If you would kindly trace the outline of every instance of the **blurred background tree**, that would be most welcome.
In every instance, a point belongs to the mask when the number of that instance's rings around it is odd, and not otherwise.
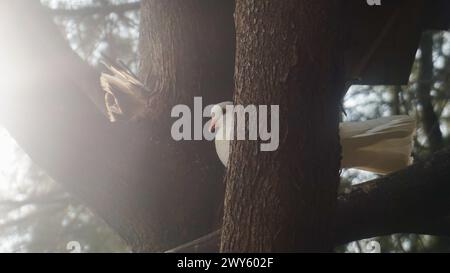
[[[68,252],[67,243],[73,241],[79,242],[83,252],[129,252],[128,247],[124,243],[107,225],[50,179],[42,170],[31,161],[10,137],[5,130],[0,130],[0,150],[6,154],[0,163],[0,176],[3,181],[0,184],[0,252]],[[344,105],[347,115],[342,118],[347,121],[365,120],[390,115],[405,114],[417,117],[418,129],[413,156],[415,160],[423,161],[432,153],[448,145],[450,113],[450,32],[426,32],[423,36],[408,86],[353,86],[346,96]],[[113,59],[119,58],[135,72],[138,66],[137,49],[139,30],[139,2],[122,0],[42,0],[72,47],[81,57],[92,65],[101,69],[99,62],[103,53]],[[381,252],[450,252],[450,238],[411,234],[395,234],[389,236],[358,241],[337,248],[337,252],[366,252],[372,239],[381,243]],[[341,190],[345,191],[348,187],[375,178],[371,173],[352,170],[343,170]]]

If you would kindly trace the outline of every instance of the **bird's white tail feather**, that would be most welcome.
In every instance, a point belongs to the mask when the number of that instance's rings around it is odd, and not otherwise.
[[[411,156],[413,144],[413,139],[416,129],[415,120],[408,116],[393,116],[362,122],[349,122],[341,124],[340,132],[343,151],[342,168],[355,168],[381,174],[387,174],[404,168],[411,164],[412,160]]]

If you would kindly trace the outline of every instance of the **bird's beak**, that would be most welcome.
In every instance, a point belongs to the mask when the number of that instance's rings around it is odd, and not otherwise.
[[[217,119],[213,118],[212,120],[211,118],[211,122],[209,128],[209,132],[212,133],[213,133],[214,129],[215,130],[217,123]]]

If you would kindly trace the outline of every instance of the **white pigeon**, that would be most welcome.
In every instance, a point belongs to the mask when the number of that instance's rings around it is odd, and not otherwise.
[[[402,169],[412,164],[412,154],[413,140],[416,130],[416,123],[414,119],[405,115],[397,115],[373,120],[358,122],[345,122],[340,124],[340,134],[342,150],[342,157],[341,168],[353,168],[367,171],[382,175],[385,175]],[[211,111],[211,129],[216,132],[215,145],[217,154],[222,163],[227,167],[230,151],[230,145],[231,133],[234,125],[233,114],[226,111],[226,106],[233,104],[230,102],[224,102],[213,107]],[[225,119],[226,126],[222,125]],[[221,117],[225,114],[225,118]]]

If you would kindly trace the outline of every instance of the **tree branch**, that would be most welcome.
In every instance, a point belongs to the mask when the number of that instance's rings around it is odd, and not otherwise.
[[[336,246],[361,239],[398,233],[409,233],[426,234],[440,236],[450,236],[450,197],[450,150],[445,150],[435,154],[427,161],[417,163],[408,168],[393,174],[359,185],[353,186],[350,192],[338,196],[338,205],[336,233]],[[168,252],[217,252],[220,238],[220,230],[175,249]]]
[[[171,48],[165,47],[161,54],[149,54],[159,61],[153,62],[149,59],[141,60],[151,66],[141,69],[145,79],[158,79],[158,83],[175,82],[180,95],[172,95],[172,84],[167,84],[163,99],[158,100],[161,118],[153,121],[139,122],[120,122],[112,124],[100,112],[105,110],[104,91],[100,88],[100,73],[86,64],[72,51],[39,1],[18,0],[11,2],[0,1],[0,32],[9,38],[0,46],[0,70],[2,74],[0,85],[0,122],[36,164],[81,202],[85,204],[119,234],[135,252],[148,252],[166,249],[195,238],[211,230],[223,195],[222,183],[207,183],[219,180],[223,175],[223,169],[210,142],[175,142],[170,135],[170,111],[173,105],[189,102],[196,95],[203,97],[206,104],[231,96],[233,73],[233,2],[225,1],[221,4],[197,1],[195,5],[178,1],[148,1],[144,14],[144,28],[150,30],[143,39],[155,38],[155,44],[165,45],[169,41],[176,41]],[[153,65],[162,73],[152,77]],[[176,31],[166,31],[165,25],[176,26]],[[207,31],[198,32],[199,26],[210,26]],[[166,57],[177,61],[166,63]],[[174,81],[168,80],[167,75],[173,76]],[[193,84],[192,78],[202,85]],[[217,89],[217,82],[222,82],[221,87]],[[193,11],[199,16],[190,16]]]
[[[388,176],[365,183],[353,187],[351,193],[339,196],[339,203],[337,225],[337,244],[343,243],[360,239],[396,233],[417,233],[435,235],[443,235],[444,231],[436,227],[436,223],[441,223],[443,218],[450,215],[450,149],[434,154],[429,160],[417,163],[406,169]],[[450,236],[450,229],[445,233]]]
[[[0,71],[10,73],[12,78],[18,78],[23,80],[8,82],[8,88],[0,90],[0,122],[32,159],[37,164],[51,177],[62,184],[65,188],[99,215],[133,247],[139,244],[144,232],[140,233],[147,226],[149,210],[144,208],[146,204],[135,200],[146,190],[138,186],[143,176],[138,163],[144,154],[137,147],[144,147],[147,142],[144,135],[135,130],[136,124],[111,125],[98,109],[104,109],[104,93],[101,89],[99,81],[99,72],[88,66],[72,51],[38,1],[21,0],[8,3],[0,2],[0,32],[4,33],[11,29],[14,33],[2,45],[0,57],[4,62],[0,63]],[[116,202],[123,199],[134,201]]]
[[[427,136],[427,140],[431,151],[434,152],[443,148],[443,138],[439,123],[439,118],[434,109],[431,94],[435,80],[433,78],[434,73],[433,54],[433,32],[427,32],[423,34],[421,45],[420,47],[421,51],[420,66],[417,93],[418,101],[422,108],[421,112],[422,116],[422,122],[424,131]]]

